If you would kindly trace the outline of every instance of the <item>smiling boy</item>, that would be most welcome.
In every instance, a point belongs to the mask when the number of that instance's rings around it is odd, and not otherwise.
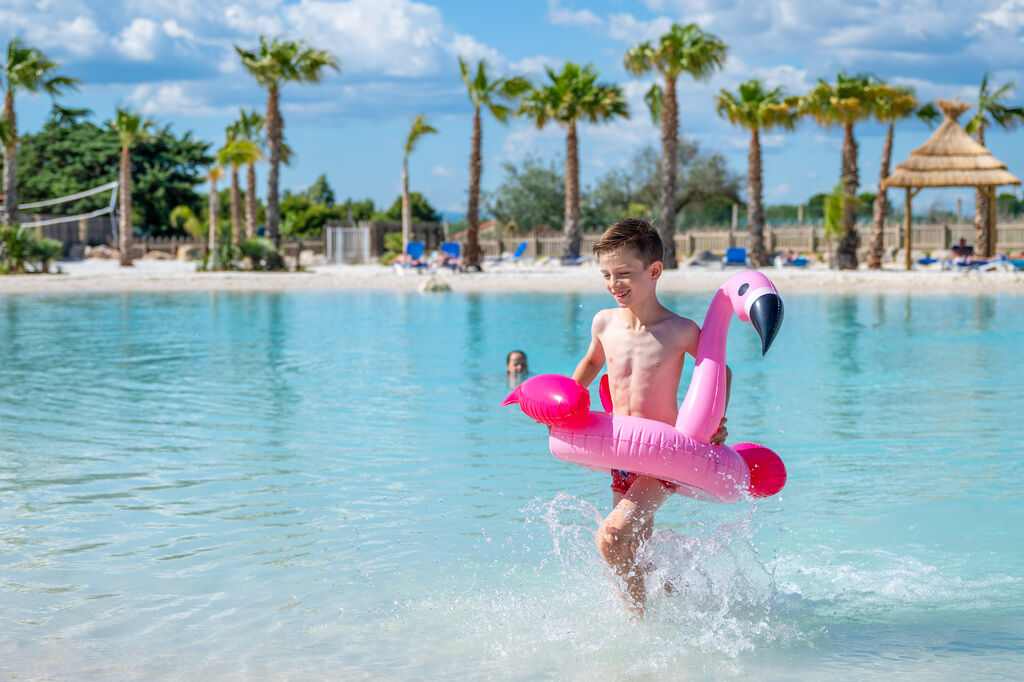
[[[594,247],[608,291],[615,298],[618,307],[597,312],[593,320],[589,348],[573,373],[573,379],[587,387],[606,363],[613,413],[641,417],[675,425],[678,410],[677,393],[686,353],[695,357],[700,330],[695,322],[671,312],[658,301],[655,288],[663,270],[663,244],[656,230],[645,220],[629,218],[612,225]],[[596,542],[602,557],[625,583],[627,602],[637,615],[643,614],[646,599],[645,570],[634,561],[639,547],[652,534],[654,514],[672,491],[671,484],[649,477],[616,470],[612,474],[613,509],[597,531]],[[723,443],[727,436],[724,416],[718,431],[711,439],[712,443]],[[727,368],[727,401],[732,372]]]

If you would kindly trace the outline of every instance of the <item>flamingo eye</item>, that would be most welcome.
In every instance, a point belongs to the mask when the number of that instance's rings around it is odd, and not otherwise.
[[[741,297],[742,296],[746,293],[749,288],[750,285],[747,283],[745,283],[740,286],[738,293]]]

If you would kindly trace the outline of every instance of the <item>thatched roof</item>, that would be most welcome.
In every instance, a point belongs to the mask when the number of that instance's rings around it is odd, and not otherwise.
[[[883,183],[884,187],[932,187],[1020,185],[1022,181],[1007,171],[1006,165],[994,157],[985,147],[969,136],[956,119],[969,108],[969,104],[955,100],[939,100],[938,105],[945,115],[945,119],[940,126],[923,145],[911,152],[910,157],[896,167],[891,175]]]

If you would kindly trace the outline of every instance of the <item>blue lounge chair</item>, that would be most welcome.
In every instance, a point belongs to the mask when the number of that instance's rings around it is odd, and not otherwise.
[[[444,257],[443,265],[457,271],[462,270],[461,248],[461,244],[457,242],[442,242],[440,246],[440,252]]]
[[[722,258],[721,263],[723,268],[727,266],[745,266],[749,265],[746,249],[741,247],[732,247],[727,250],[726,255]]]
[[[395,261],[393,264],[396,270],[399,274],[403,274],[405,270],[414,269],[419,272],[428,266],[423,257],[425,246],[424,241],[409,241],[406,247],[405,253],[409,258],[409,262],[401,262]]]
[[[528,246],[528,241],[522,241],[517,247],[513,255],[500,257],[492,259],[488,259],[490,265],[498,265],[518,262],[523,256]]]

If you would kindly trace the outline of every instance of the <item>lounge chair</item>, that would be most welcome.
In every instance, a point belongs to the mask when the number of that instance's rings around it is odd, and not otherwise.
[[[461,257],[461,245],[457,242],[442,242],[436,258],[431,258],[431,270],[436,272],[438,265],[449,268],[457,272],[463,270],[463,261]]]
[[[402,274],[409,269],[415,269],[418,273],[428,266],[423,257],[425,246],[424,241],[410,241],[407,245],[404,254],[405,258],[400,257],[393,261],[393,265],[398,274]]]
[[[732,247],[727,250],[726,254],[721,260],[722,267],[733,266],[749,266],[749,260],[747,254],[746,249],[741,247]]]
[[[488,265],[499,265],[518,262],[523,256],[528,246],[528,241],[522,241],[517,247],[514,253],[508,256],[504,256],[487,260]]]

